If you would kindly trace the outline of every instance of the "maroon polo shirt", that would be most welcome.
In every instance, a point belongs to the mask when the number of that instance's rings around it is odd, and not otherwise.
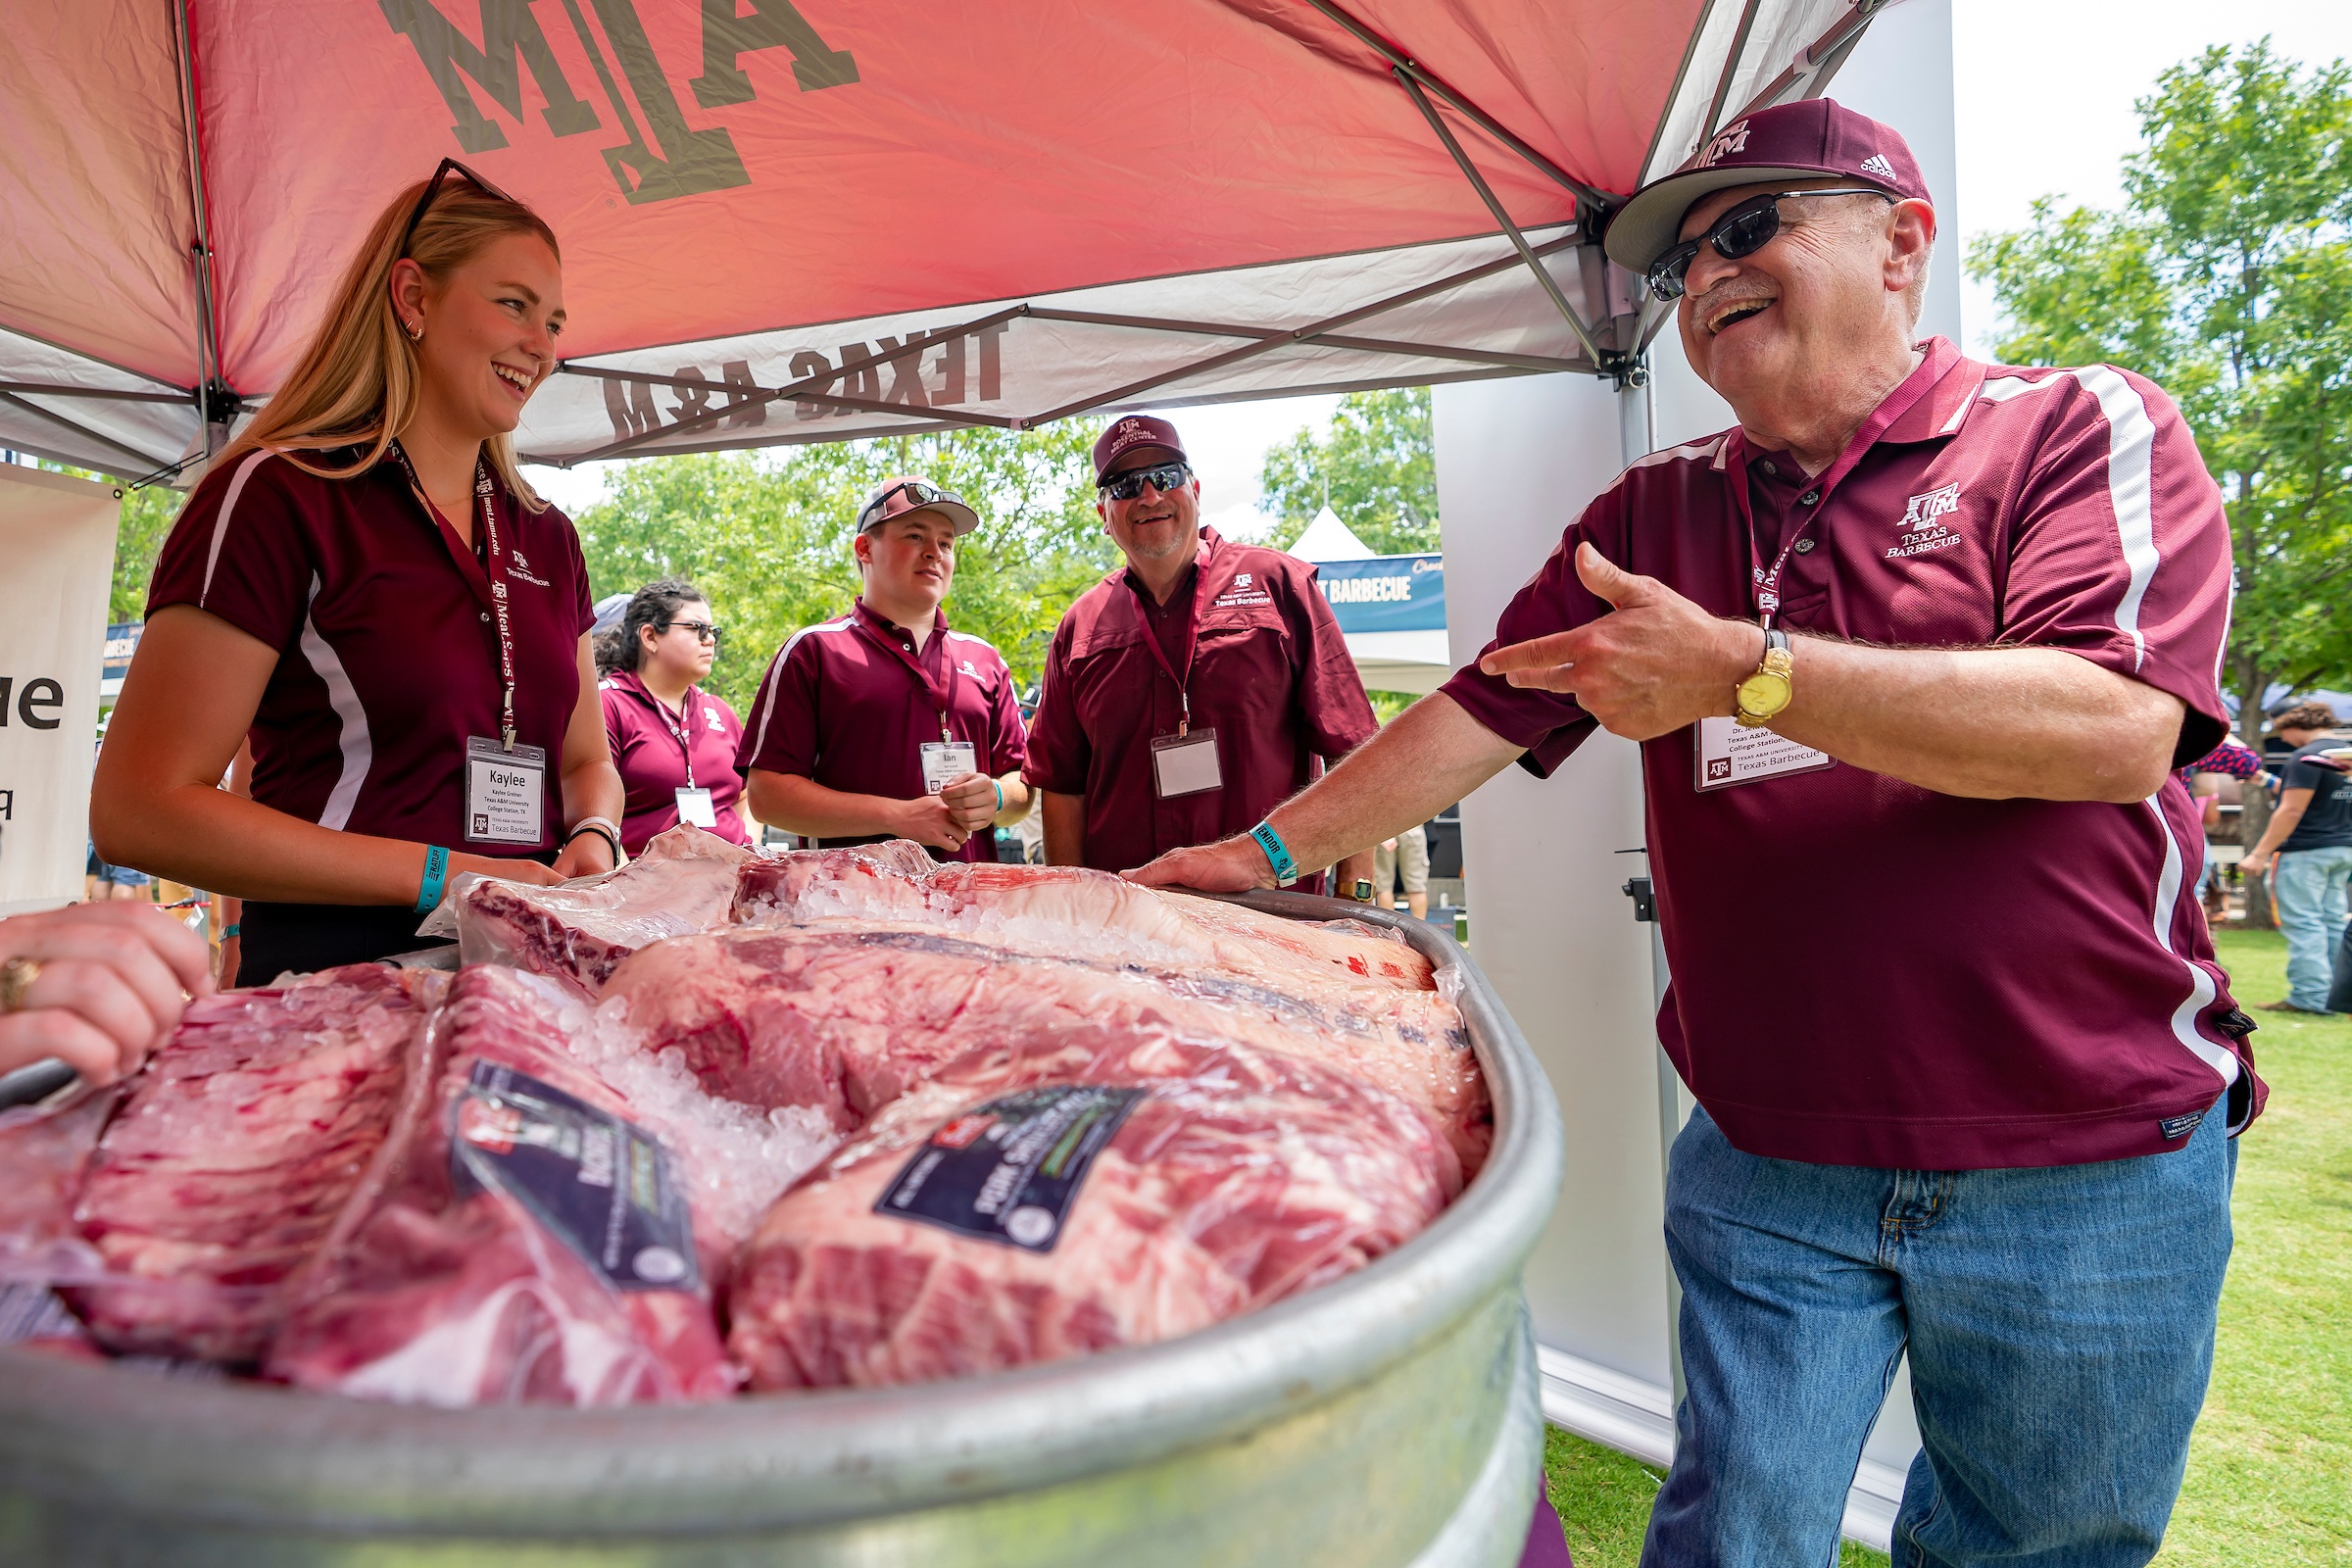
[[[1673,984],[1659,1015],[1660,1037],[1691,1091],[1737,1147],[1755,1154],[1836,1164],[1952,1169],[2082,1163],[2175,1150],[2227,1085],[2238,1118],[2258,1110],[2263,1092],[2193,891],[2203,844],[2196,808],[2176,779],[2134,805],[1958,799],[1843,763],[1700,793],[1690,730],[1644,743],[1647,833]],[[1788,544],[1779,621],[1792,631],[1912,648],[2016,645],[2057,648],[2178,696],[2188,708],[2175,761],[2205,756],[2227,728],[2216,679],[2231,593],[2230,540],[2220,497],[2175,406],[2149,382],[2114,368],[2022,369],[1975,364],[1935,338],[1920,368],[1889,396],[1832,467],[1809,480],[1785,454],[1754,451],[1738,430],[1642,459],[1591,504],[1500,619],[1494,648],[1582,624],[1609,609],[1580,586],[1571,560],[1580,541],[1722,615],[1754,618],[1754,573]],[[1547,775],[1594,727],[1569,696],[1512,688],[1469,665],[1444,690]]]
[[[1164,607],[1154,607],[1126,567],[1108,574],[1066,611],[1053,640],[1031,733],[1027,781],[1036,788],[1084,798],[1085,864],[1110,871],[1128,870],[1172,850],[1247,832],[1273,808],[1373,733],[1377,725],[1341,631],[1308,564],[1278,551],[1225,541],[1205,526],[1195,565]],[[1189,684],[1192,729],[1215,729],[1222,788],[1164,800],[1156,795],[1151,742],[1177,733],[1179,689],[1143,640],[1156,630],[1170,668],[1183,671],[1182,649],[1194,650]]]
[[[1028,755],[1010,671],[997,650],[984,639],[951,630],[943,613],[935,612],[933,634],[918,655],[907,632],[869,609],[860,598],[847,616],[796,631],[770,662],[737,754],[735,766],[806,777],[836,791],[910,800],[924,795],[919,746],[942,739],[937,694],[949,695],[948,727],[955,739],[972,743],[979,771],[996,778],[1020,768]],[[977,833],[952,858],[993,859],[993,837]],[[910,660],[925,672],[919,680]]]
[[[609,742],[625,790],[621,837],[628,855],[637,856],[652,837],[679,822],[675,791],[691,786],[710,789],[716,826],[710,830],[732,843],[748,846],[751,836],[738,807],[744,784],[734,765],[743,726],[724,700],[690,687],[678,711],[668,710],[645,686],[637,672],[623,670],[603,679],[599,688]]]
[[[554,849],[564,829],[560,786],[562,743],[578,696],[578,640],[594,622],[586,571],[572,523],[557,509],[528,514],[500,486],[492,497],[509,554],[517,740],[547,752],[545,836],[537,846],[468,843],[465,837],[466,739],[501,735],[499,644],[483,602],[489,585],[477,556],[463,561],[392,460],[349,479],[320,479],[270,452],[253,452],[208,473],[195,489],[161,552],[148,598],[148,615],[182,603],[203,609],[279,652],[252,724],[253,800],[332,828],[495,856],[522,858]],[[352,453],[318,455],[339,465]]]

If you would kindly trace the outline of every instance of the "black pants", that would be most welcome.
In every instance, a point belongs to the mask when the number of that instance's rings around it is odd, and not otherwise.
[[[2332,1012],[2352,1012],[2352,923],[2348,923],[2333,960],[2331,984],[2328,1005]]]
[[[409,907],[287,904],[247,901],[242,907],[239,973],[226,983],[248,986],[268,984],[282,972],[314,972],[342,964],[373,961],[387,956],[450,944],[418,938],[415,930],[423,918]]]

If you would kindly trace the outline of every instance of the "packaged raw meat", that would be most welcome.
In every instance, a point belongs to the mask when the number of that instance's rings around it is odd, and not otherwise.
[[[1426,1114],[1354,1077],[1279,1054],[1187,1040],[1169,1031],[1097,1030],[1093,1038],[996,1047],[959,1058],[887,1109],[867,1134],[777,1202],[738,1263],[729,1345],[759,1389],[891,1385],[968,1375],[1185,1334],[1349,1272],[1419,1232],[1459,1189],[1459,1170]]]
[[[73,1217],[74,1204],[100,1135],[128,1090],[122,1084],[101,1088],[78,1085],[48,1102],[0,1109],[0,1346],[28,1345],[47,1350],[97,1353],[84,1329],[52,1288],[61,1282],[101,1280],[107,1272],[103,1258],[82,1239]]]
[[[1341,1067],[1432,1111],[1466,1167],[1476,1169],[1492,1140],[1492,1109],[1457,1009],[1438,994],[1364,986],[1283,989],[1221,972],[1090,961],[1059,956],[1042,941],[983,941],[921,925],[823,920],[804,925],[745,927],[656,944],[627,959],[605,988],[657,1050],[676,1050],[710,1094],[756,1104],[815,1106],[847,1134],[944,1062],[985,1042],[1052,1039],[1103,1027],[1148,1030],[1171,1026],[1202,1039],[1231,1039]]]
[[[191,1003],[171,1041],[147,1061],[99,1138],[75,1198],[74,1220],[104,1272],[66,1293],[97,1341],[111,1351],[240,1364],[257,1359],[288,1304],[289,1284],[312,1258],[386,1138],[405,1083],[421,1069],[422,1023],[447,977],[362,963],[296,978],[284,985],[226,992]]]
[[[654,837],[641,856],[614,871],[550,888],[487,878],[470,880],[428,918],[419,935],[456,935],[465,963],[499,963],[562,978],[592,997],[620,960],[647,943],[723,923],[735,895],[738,869],[755,858],[754,853],[693,825],[682,823]]]
[[[1323,982],[1427,991],[1432,985],[1430,962],[1392,931],[1359,921],[1306,922],[1283,919],[1221,901],[1144,887],[1110,874],[1086,868],[930,861],[917,846],[897,841],[871,848],[766,858],[743,867],[732,914],[741,923],[796,922],[835,916],[881,920],[921,920],[991,940],[1001,937],[1080,944],[1072,950],[1085,956],[1170,964],[1210,965],[1243,978],[1293,984]]]
[[[727,1177],[696,1177],[680,1150],[573,1048],[604,1025],[559,982],[493,964],[463,969],[431,1029],[441,1067],[436,1095],[397,1135],[402,1152],[396,1173],[322,1268],[275,1343],[267,1371],[285,1382],[361,1396],[447,1405],[542,1401],[586,1406],[723,1397],[739,1381],[721,1347],[710,1300],[733,1240],[710,1192]],[[771,1193],[799,1171],[776,1170]]]

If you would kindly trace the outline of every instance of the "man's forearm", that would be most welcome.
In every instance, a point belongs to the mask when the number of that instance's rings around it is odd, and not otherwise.
[[[1418,701],[1311,786],[1268,814],[1270,821],[1299,866],[1332,865],[1432,816],[1438,810],[1462,799],[1518,758],[1524,750],[1496,736],[1442,692]]]
[[[899,831],[895,810],[902,804],[888,798],[836,791],[806,777],[754,768],[748,776],[746,795],[756,815],[762,822],[806,837],[828,838],[862,836]]]
[[[2131,802],[2145,799],[2162,786],[2180,732],[2185,706],[2173,696],[2056,649],[1889,650],[1800,636],[1793,645],[1794,698],[1770,728],[1845,762],[1942,793],[1969,798]]]
[[[1031,794],[1018,769],[998,777],[995,781],[1002,791],[1004,804],[993,819],[993,826],[1011,827],[1028,815],[1032,801]]]

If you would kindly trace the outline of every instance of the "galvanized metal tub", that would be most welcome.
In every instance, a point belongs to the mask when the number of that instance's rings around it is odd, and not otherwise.
[[[1520,1271],[1552,1203],[1562,1171],[1562,1131],[1544,1075],[1483,977],[1471,966],[1463,1005],[1494,1101],[1498,1133],[1490,1164],[1428,1232],[1349,1278],[1180,1341],[968,1380],[898,1390],[748,1396],[714,1406],[445,1411],[375,1403],[0,1351],[0,1561],[24,1564],[361,1565],[790,1564],[847,1568],[958,1568],[965,1566],[1486,1568],[1517,1561],[1539,1473],[1542,1426]],[[1448,935],[1337,901],[1258,893],[1242,901],[1295,918],[1351,915],[1395,924],[1438,962],[1468,962]]]

